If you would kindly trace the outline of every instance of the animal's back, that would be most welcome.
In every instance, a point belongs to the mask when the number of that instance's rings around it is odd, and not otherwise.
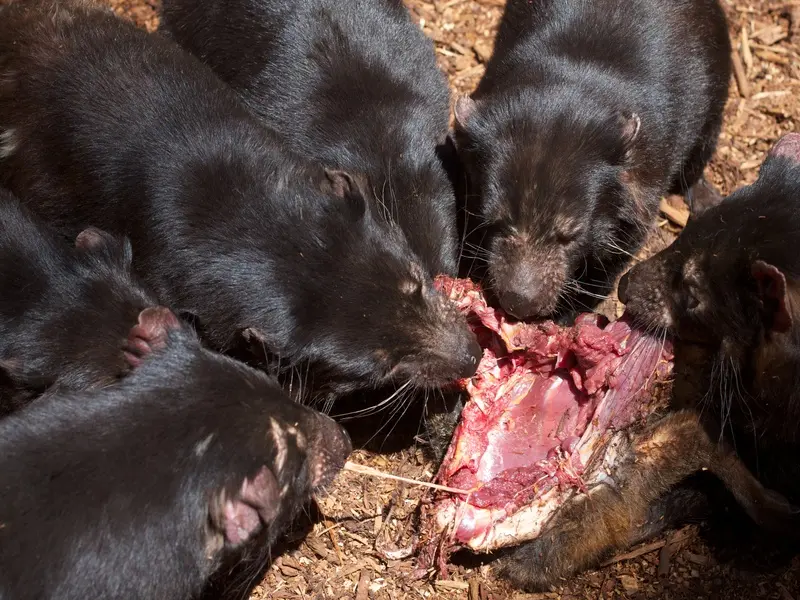
[[[646,121],[645,135],[652,151],[664,155],[667,151],[673,158],[668,170],[668,178],[675,179],[695,148],[699,131],[703,131],[701,145],[713,149],[730,75],[728,32],[724,13],[716,0],[661,2],[657,0],[612,0],[597,2],[589,0],[544,1],[511,0],[507,5],[498,33],[495,51],[473,96],[475,100],[529,85],[564,97],[579,94],[585,97],[602,95],[642,115],[654,115]]]
[[[297,152],[333,164],[342,163],[341,153],[353,152],[341,131],[345,129],[354,143],[370,146],[382,129],[406,138],[435,132],[447,124],[448,113],[448,91],[443,74],[437,68],[432,43],[412,21],[402,3],[392,0],[352,0],[345,5],[335,0],[280,2],[273,0],[212,0],[197,10],[220,26],[211,31],[179,1],[165,3],[164,16],[166,28],[174,31],[173,36],[210,66],[241,93],[250,108],[296,146]],[[226,60],[231,44],[246,48],[257,59]],[[426,110],[408,111],[402,107],[418,102]],[[379,120],[372,117],[377,106]],[[413,119],[413,128],[405,123]]]

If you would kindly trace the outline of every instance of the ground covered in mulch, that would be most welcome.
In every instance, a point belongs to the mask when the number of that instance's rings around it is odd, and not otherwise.
[[[616,558],[603,568],[588,572],[544,594],[517,594],[493,575],[493,565],[467,560],[453,568],[447,581],[421,581],[411,578],[413,563],[407,552],[414,530],[414,514],[424,493],[423,488],[346,472],[338,478],[327,497],[319,501],[319,513],[287,542],[288,551],[276,559],[250,598],[339,598],[403,600],[407,598],[536,599],[630,598],[699,599],[706,598],[800,600],[800,560],[776,564],[759,555],[736,559],[708,540],[702,527],[691,526]],[[725,124],[717,152],[706,174],[725,194],[755,179],[765,152],[781,134],[797,129],[800,107],[800,1],[762,0],[722,0],[729,16],[738,74],[731,84]],[[480,79],[492,50],[493,36],[504,0],[406,0],[416,22],[434,40],[439,63],[448,75],[454,95],[469,93]],[[393,452],[356,451],[352,460],[389,472],[420,480],[431,479],[436,468],[420,445]],[[656,250],[673,240],[686,213],[681,200],[669,199],[664,220],[645,252]],[[157,0],[105,0],[150,31],[157,29]]]

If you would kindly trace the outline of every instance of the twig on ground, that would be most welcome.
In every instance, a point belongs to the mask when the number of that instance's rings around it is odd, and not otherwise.
[[[414,485],[428,487],[442,491],[463,495],[469,495],[470,491],[440,485],[429,482],[420,481],[386,473],[373,468],[348,461],[344,466],[344,470],[348,470],[354,472],[377,477],[395,480]]]
[[[750,88],[743,63],[738,51],[733,47],[732,54],[732,61],[734,73],[738,88],[741,96],[748,99],[750,95]]]

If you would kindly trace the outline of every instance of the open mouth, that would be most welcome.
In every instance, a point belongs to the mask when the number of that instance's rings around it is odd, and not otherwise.
[[[634,329],[626,315],[613,323],[596,314],[581,314],[572,327],[561,327],[549,321],[532,325],[509,321],[502,311],[488,306],[478,285],[470,281],[440,277],[436,283],[466,315],[484,351],[476,376],[461,382],[469,396],[436,480],[440,484],[466,492],[462,495],[439,492],[423,512],[423,535],[429,539],[420,556],[420,567],[431,566],[440,549],[462,546],[483,553],[536,538],[559,507],[574,495],[609,479],[625,430],[642,422],[662,404],[653,395],[656,386],[668,381],[673,366],[671,344]]]

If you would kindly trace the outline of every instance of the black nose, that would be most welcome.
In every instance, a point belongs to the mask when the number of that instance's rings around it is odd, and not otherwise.
[[[476,340],[473,339],[467,346],[464,351],[459,371],[459,378],[465,378],[473,376],[476,372],[483,353],[482,349]]]
[[[619,300],[624,304],[628,304],[628,298],[627,294],[629,281],[629,272],[626,272],[621,278],[618,285],[618,290],[617,295]]]
[[[539,316],[540,307],[538,303],[533,299],[517,293],[513,291],[507,291],[499,295],[499,302],[501,306],[507,313],[516,318],[522,320]]]
[[[312,483],[312,488],[318,488],[329,484],[344,465],[352,450],[352,443],[350,437],[343,427],[328,417],[316,412],[313,417],[314,421],[312,439],[308,452]]]

